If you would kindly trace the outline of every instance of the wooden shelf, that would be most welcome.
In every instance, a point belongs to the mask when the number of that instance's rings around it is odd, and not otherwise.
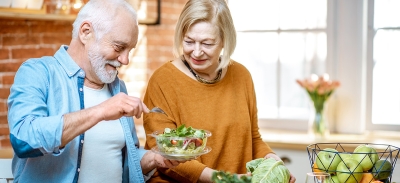
[[[49,14],[45,12],[47,12],[45,6],[40,10],[36,10],[20,9],[4,8],[0,8],[0,18],[20,19],[39,20],[49,20],[70,21],[74,21],[76,17],[76,15],[72,14]]]
[[[46,10],[47,6],[43,6],[43,8],[39,10],[24,9],[10,8],[4,8],[0,7],[0,18],[14,19],[37,20],[63,21],[69,21],[73,22],[76,18],[77,10],[71,9],[69,14],[53,14]],[[160,6],[161,0],[148,0],[145,2],[150,5],[147,6],[142,6],[143,10],[139,9],[138,12],[144,11],[145,12],[149,11],[150,12],[155,12],[143,17],[138,17],[138,23],[144,25],[158,25],[160,22]],[[86,2],[86,0],[83,1]]]
[[[74,21],[76,16],[74,15],[65,15],[47,14],[33,14],[19,13],[1,12],[0,13],[0,18],[4,18],[21,19],[40,20],[57,20],[70,21]]]

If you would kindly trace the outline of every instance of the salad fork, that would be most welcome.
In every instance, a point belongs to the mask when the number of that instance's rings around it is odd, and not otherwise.
[[[162,109],[158,107],[156,107],[152,108],[149,112],[157,113],[161,113],[166,115],[167,116],[168,116]]]

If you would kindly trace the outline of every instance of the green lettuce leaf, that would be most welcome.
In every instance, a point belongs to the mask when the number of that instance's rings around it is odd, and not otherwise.
[[[246,167],[247,171],[252,173],[252,183],[285,183],[289,182],[290,178],[290,173],[289,171],[282,161],[276,161],[275,159],[271,158],[266,159],[264,158],[260,158],[248,162],[246,163]]]

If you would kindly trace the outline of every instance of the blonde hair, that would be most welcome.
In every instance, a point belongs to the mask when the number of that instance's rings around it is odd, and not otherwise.
[[[184,36],[192,25],[201,22],[208,22],[217,27],[220,36],[223,43],[223,53],[221,57],[221,61],[219,66],[217,70],[228,66],[230,62],[230,58],[234,51],[236,46],[236,32],[231,15],[230,11],[227,4],[224,0],[189,0],[185,5],[176,25],[173,49],[174,56],[179,57],[183,54],[183,49],[182,45]]]

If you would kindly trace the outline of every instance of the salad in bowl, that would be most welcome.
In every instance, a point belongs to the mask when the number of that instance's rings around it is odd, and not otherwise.
[[[190,160],[195,159],[201,155],[205,154],[211,151],[211,148],[206,146],[207,138],[211,136],[211,132],[207,131],[208,130],[197,129],[190,127],[185,127],[185,125],[181,125],[176,129],[165,128],[163,132],[156,131],[149,135],[157,139],[156,140],[157,146],[152,148],[152,151],[159,154],[163,156],[167,159],[178,160]]]

